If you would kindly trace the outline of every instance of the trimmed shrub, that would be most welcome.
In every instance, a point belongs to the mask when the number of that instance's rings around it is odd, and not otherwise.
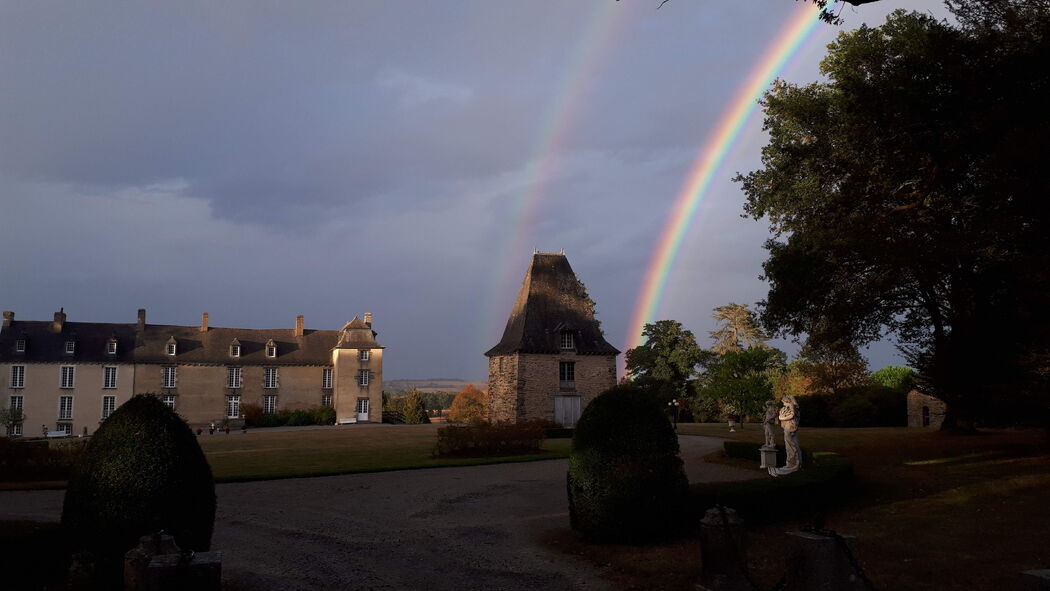
[[[89,443],[82,459],[75,467],[69,481],[62,514],[62,525],[72,547],[95,572],[95,586],[107,588],[120,586],[124,552],[136,546],[140,537],[162,530],[173,536],[182,550],[205,551],[210,547],[216,504],[214,484],[210,468],[195,437],[185,422],[153,395],[136,395],[116,410],[99,428]]]
[[[687,483],[679,453],[677,437],[662,408],[650,394],[629,385],[620,385],[597,397],[584,410],[575,429],[567,479],[571,527],[593,541],[636,543],[678,535],[688,521],[681,518],[687,494]]]
[[[835,404],[831,411],[831,416],[833,423],[836,427],[870,427],[876,425],[876,407],[862,394],[845,397]]]
[[[519,423],[476,423],[464,426],[458,425],[443,427],[438,430],[438,438],[434,454],[437,457],[494,457],[539,452],[544,436],[544,428],[541,421],[524,421]]]
[[[449,422],[458,423],[471,423],[483,421],[487,416],[487,394],[483,391],[479,390],[469,383],[452,400],[448,415]]]
[[[418,391],[413,391],[406,399],[403,411],[403,419],[406,424],[429,424],[430,422],[422,396]]]
[[[245,403],[240,405],[240,411],[244,418],[244,425],[248,427],[273,426],[271,425],[264,425],[262,424],[264,417],[262,405],[250,403]]]
[[[313,418],[314,424],[321,425],[334,425],[336,420],[336,413],[333,407],[322,406],[314,408],[309,411]]]

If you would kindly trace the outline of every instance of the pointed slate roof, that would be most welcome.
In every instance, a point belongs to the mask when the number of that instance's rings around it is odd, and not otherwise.
[[[560,333],[565,330],[573,331],[576,353],[583,355],[615,355],[621,352],[606,341],[594,316],[592,306],[584,287],[577,278],[564,254],[536,252],[526,274],[500,343],[484,354],[489,356],[519,353],[560,353]]]
[[[339,338],[335,348],[370,349],[384,348],[374,339],[377,333],[372,330],[370,326],[356,316],[342,328],[339,333]]]

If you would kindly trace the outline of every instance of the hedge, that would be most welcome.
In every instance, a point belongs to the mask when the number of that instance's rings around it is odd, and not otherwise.
[[[539,452],[544,436],[544,428],[542,423],[537,421],[525,421],[518,423],[477,423],[469,425],[455,425],[443,427],[438,430],[436,447],[433,456],[438,457],[492,457]]]

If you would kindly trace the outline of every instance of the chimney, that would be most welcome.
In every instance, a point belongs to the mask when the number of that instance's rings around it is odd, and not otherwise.
[[[209,321],[209,314],[206,312],[202,313],[202,318],[200,327],[199,332],[207,332],[209,329],[208,323]]]
[[[373,317],[372,313],[365,313],[364,316],[364,323],[370,328],[372,327],[372,323]]]
[[[61,333],[63,329],[64,324],[66,320],[66,315],[64,312],[64,308],[60,308],[60,310],[54,314],[54,320],[52,324],[52,331],[56,333]]]
[[[297,315],[296,317],[295,330],[294,335],[298,337],[304,336],[304,315]]]
[[[138,309],[138,313],[137,330],[140,331],[144,330],[146,323],[146,309]]]
[[[2,328],[6,329],[10,328],[16,314],[12,311],[6,310],[3,313],[3,319]]]

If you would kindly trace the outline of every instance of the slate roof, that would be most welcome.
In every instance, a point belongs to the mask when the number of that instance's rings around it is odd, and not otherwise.
[[[140,330],[137,324],[64,322],[61,333],[53,333],[51,321],[12,321],[0,333],[0,362],[57,363],[159,363],[236,365],[331,365],[331,350],[339,344],[342,330],[305,330],[303,336],[295,336],[295,329],[250,329],[211,327],[204,333],[196,326],[158,325],[147,324]],[[365,330],[352,330],[356,348],[383,348],[374,338],[376,333],[355,318]],[[106,343],[114,335],[117,339],[117,355],[106,355]],[[266,357],[265,346],[271,338],[277,346],[277,357]],[[231,358],[229,348],[234,339],[238,340],[241,348],[240,357]],[[64,355],[65,342],[71,339],[76,341],[75,355]],[[21,338],[27,339],[26,353],[15,353],[16,341]],[[176,343],[176,356],[166,355],[166,345],[172,337]],[[360,336],[365,331],[369,337]]]
[[[546,253],[536,252],[526,274],[505,329],[502,340],[484,355],[489,356],[519,353],[559,353],[561,332],[566,329],[573,332],[576,353],[582,355],[615,355],[621,352],[606,341],[595,318],[584,287],[577,278],[564,253]]]

